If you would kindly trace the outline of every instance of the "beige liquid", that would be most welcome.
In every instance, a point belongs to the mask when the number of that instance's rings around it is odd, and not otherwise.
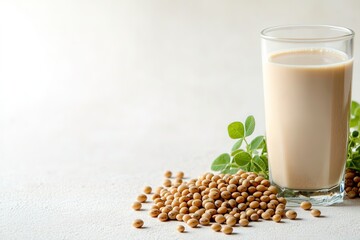
[[[341,53],[327,49],[303,49],[294,51],[282,52],[271,55],[264,63],[264,79],[266,122],[266,130],[271,178],[279,186],[293,189],[304,190],[329,188],[338,185],[343,174],[346,159],[348,128],[349,107],[351,99],[352,65],[352,60],[345,55]]]

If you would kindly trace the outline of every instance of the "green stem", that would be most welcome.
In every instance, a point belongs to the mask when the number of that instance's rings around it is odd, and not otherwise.
[[[246,145],[246,149],[247,151],[251,156],[252,158],[253,156],[253,152],[247,147],[249,147],[249,143],[247,142],[245,136],[243,139]]]
[[[246,144],[246,147],[249,145],[248,142],[247,143],[245,136],[243,139]]]
[[[349,138],[348,147],[348,152],[350,155],[350,159],[354,158],[353,157],[353,150],[351,149],[353,149],[352,145],[353,141],[352,137]]]

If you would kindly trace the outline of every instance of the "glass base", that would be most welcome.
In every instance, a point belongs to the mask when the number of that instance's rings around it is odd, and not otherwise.
[[[335,204],[342,203],[345,193],[344,188],[344,184],[343,180],[340,184],[334,187],[326,189],[312,190],[297,190],[285,188],[280,186],[275,183],[273,183],[279,190],[278,196],[286,198],[287,202],[287,206],[299,206],[300,203],[304,201],[308,201],[312,203],[312,205],[317,206],[327,206]]]

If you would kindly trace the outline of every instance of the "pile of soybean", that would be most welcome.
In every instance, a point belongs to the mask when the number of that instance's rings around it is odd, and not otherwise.
[[[293,220],[297,218],[297,213],[292,210],[286,210],[286,199],[282,197],[277,197],[277,188],[271,185],[269,181],[256,173],[239,170],[236,174],[220,174],[206,173],[195,179],[184,181],[184,172],[177,173],[175,178],[171,181],[172,174],[169,170],[165,172],[165,179],[162,186],[156,188],[152,196],[153,204],[149,212],[150,216],[163,222],[171,220],[175,220],[186,223],[189,227],[194,228],[200,225],[206,226],[210,225],[214,231],[221,231],[226,234],[232,234],[234,226],[238,224],[243,227],[248,226],[251,221],[266,220],[271,220],[275,222],[281,222],[281,218],[287,218]],[[152,193],[152,188],[148,186],[144,188],[144,194],[139,195],[136,202],[132,206],[134,210],[140,210],[142,206],[141,203],[146,202],[147,198],[146,194]],[[305,210],[311,210],[311,214],[315,217],[320,216],[320,211],[316,209],[311,209],[311,202],[302,202],[301,207]],[[136,219],[133,223],[134,227],[140,228],[144,224],[142,220]],[[185,226],[179,225],[176,229],[180,232],[185,232]]]
[[[345,178],[345,190],[349,198],[355,198],[360,197],[360,172],[350,169],[346,169]]]

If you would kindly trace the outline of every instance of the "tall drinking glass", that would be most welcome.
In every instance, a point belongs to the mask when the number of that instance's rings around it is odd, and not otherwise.
[[[296,203],[307,200],[316,205],[329,205],[343,201],[344,187],[343,178],[347,154],[348,126],[351,95],[353,56],[353,42],[354,32],[347,28],[323,25],[291,25],[267,28],[261,32],[262,45],[263,78],[264,86],[266,127],[266,134],[271,182],[279,187],[279,195],[287,198],[290,203]]]

